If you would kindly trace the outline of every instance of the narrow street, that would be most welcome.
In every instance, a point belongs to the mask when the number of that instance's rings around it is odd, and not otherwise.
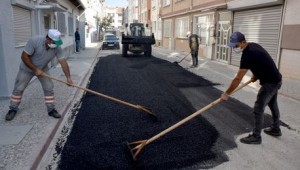
[[[300,10],[300,1],[294,0],[114,0],[1,0],[0,6],[0,77],[0,170],[155,170],[197,170],[202,169],[225,170],[300,170],[300,57]]]
[[[245,164],[251,156],[238,149],[241,144],[236,142],[236,136],[244,135],[250,131],[253,123],[251,107],[235,99],[215,106],[206,112],[146,146],[137,157],[137,161],[133,161],[132,157],[126,143],[150,138],[210,103],[220,96],[221,92],[217,87],[221,84],[207,80],[193,73],[174,63],[154,57],[146,57],[138,55],[131,55],[127,58],[122,58],[116,49],[109,55],[110,50],[104,50],[108,55],[100,58],[94,69],[87,88],[128,102],[149,107],[156,113],[157,120],[152,119],[148,114],[89,93],[85,94],[77,105],[72,109],[71,118],[72,123],[65,124],[56,141],[54,149],[48,155],[51,161],[47,164],[47,169],[168,169],[200,169],[229,167],[235,169],[251,169],[249,162]],[[226,165],[230,159],[226,153],[234,150],[244,160],[233,167]],[[261,152],[257,146],[248,146],[244,145],[240,147],[250,153]],[[265,127],[271,124],[271,115],[265,114]],[[265,136],[274,144],[281,145],[283,141],[272,141],[269,136]],[[266,144],[261,147],[263,153],[265,145],[271,150],[276,149]],[[278,169],[276,161],[272,161],[271,167]],[[263,167],[257,161],[254,165],[259,169]],[[290,164],[289,169],[294,169],[298,165]],[[283,152],[282,148],[277,149],[273,152]],[[283,121],[281,126],[287,126]],[[293,137],[299,138],[299,134]]]

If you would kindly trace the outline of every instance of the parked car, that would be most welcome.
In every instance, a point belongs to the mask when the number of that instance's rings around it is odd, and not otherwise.
[[[105,34],[103,40],[102,49],[115,48],[120,49],[119,38],[115,37],[117,36],[113,34]]]

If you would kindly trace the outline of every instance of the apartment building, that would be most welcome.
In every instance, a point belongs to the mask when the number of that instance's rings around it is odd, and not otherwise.
[[[156,40],[156,46],[161,46],[162,38],[162,26],[161,9],[161,0],[151,0],[151,20],[152,34],[153,32]]]
[[[103,6],[104,0],[87,0],[87,3],[85,11],[79,16],[79,20],[84,22],[85,25],[79,26],[82,27],[78,30],[84,30],[81,35],[86,35],[84,36],[84,40],[85,42],[81,45],[84,46],[82,47],[89,46],[93,43],[100,40],[100,36],[99,23],[104,13],[104,4]]]
[[[139,0],[128,0],[128,11],[127,22],[128,20],[127,24],[128,23],[138,22],[139,20]]]
[[[113,19],[113,23],[110,25],[115,29],[121,29],[122,27],[123,22],[123,18],[124,8],[118,7],[106,7],[105,13],[106,13],[105,17],[111,17]]]
[[[148,24],[150,28],[152,27],[151,24],[152,24],[151,21],[151,4],[152,0],[139,0],[139,22],[146,24]]]
[[[217,27],[216,22],[216,18],[217,14],[221,11],[226,11],[226,4],[224,0],[166,0],[162,0],[162,17],[163,27],[162,46],[171,49],[180,49],[185,51],[189,51],[189,47],[187,41],[186,33],[189,31],[200,36],[201,38],[201,42],[199,50],[199,56],[209,58],[213,58],[214,54],[216,38],[216,31]]]
[[[62,39],[64,43],[62,47],[66,56],[68,56],[74,52],[74,36],[75,28],[82,23],[83,27],[85,22],[82,22],[78,19],[85,9],[86,1],[76,0],[10,0],[6,0],[4,1],[0,1],[0,10],[2,11],[0,14],[0,96],[9,96],[14,85],[14,81],[17,73],[20,61],[20,57],[24,47],[30,37],[37,35],[46,35],[49,29],[54,28],[58,29],[62,34]],[[52,61],[53,66],[57,61]]]
[[[292,87],[300,87],[300,67],[298,66],[300,62],[300,46],[298,42],[300,39],[298,32],[300,29],[300,11],[298,10],[300,6],[300,1],[294,0],[262,0],[258,1],[254,0],[168,0],[162,0],[162,10],[161,14],[163,25],[162,46],[171,49],[180,49],[185,51],[189,51],[186,35],[187,30],[201,36],[201,44],[199,48],[199,57],[207,58],[235,66],[239,66],[241,56],[233,52],[228,47],[229,38],[231,33],[237,31],[243,32],[249,42],[256,42],[262,45],[270,54],[280,70],[285,80],[289,79],[293,83]]]

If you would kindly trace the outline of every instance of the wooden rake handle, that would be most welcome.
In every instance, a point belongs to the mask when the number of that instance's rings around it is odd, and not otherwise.
[[[185,57],[181,59],[178,63],[182,62],[187,56],[191,54],[191,52],[187,54],[184,56]]]
[[[155,117],[156,117],[155,114],[150,111],[149,108],[144,107],[139,105],[135,105],[121,100],[104,94],[98,92],[82,87],[75,84],[69,84],[68,82],[58,79],[54,77],[52,77],[46,74],[43,74],[43,76],[53,80],[55,80],[59,82],[64,83],[77,88],[88,92],[102,97],[116,102],[127,106],[132,107],[139,110],[143,111]]]
[[[128,143],[128,147],[134,146],[132,150],[131,148],[131,152],[134,160],[136,160],[136,158],[143,148],[143,147],[152,142],[163,136],[173,130],[185,123],[209,109],[222,101],[221,98],[218,98],[218,99],[214,101],[208,105],[201,109],[195,112],[189,116],[180,121],[168,128],[163,131],[152,137],[147,140],[142,140],[130,143]],[[248,81],[234,90],[230,95],[231,95],[237,91],[248,85],[248,84],[252,82],[252,80],[250,80]]]

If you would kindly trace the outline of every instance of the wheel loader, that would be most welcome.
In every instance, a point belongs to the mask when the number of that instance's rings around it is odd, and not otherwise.
[[[128,56],[128,51],[135,54],[139,54],[144,53],[145,56],[150,57],[152,54],[152,45],[155,44],[155,38],[153,33],[151,34],[147,33],[150,32],[146,23],[146,29],[144,24],[142,23],[131,23],[130,25],[126,24],[125,25],[125,30],[122,34],[122,40],[121,42],[123,47],[122,48],[122,54],[123,58]]]

